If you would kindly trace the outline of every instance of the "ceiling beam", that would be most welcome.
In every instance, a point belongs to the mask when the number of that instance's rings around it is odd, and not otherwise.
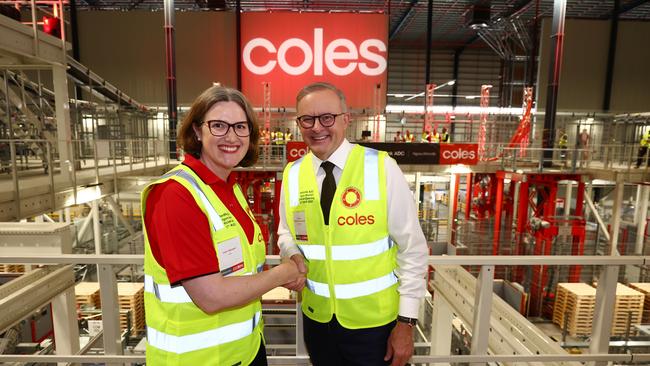
[[[98,6],[100,5],[100,1],[98,0],[84,0],[89,6],[94,7]]]
[[[414,15],[415,11],[415,6],[418,2],[418,0],[411,0],[408,8],[404,13],[397,24],[396,24],[390,32],[389,37],[389,41],[393,39],[398,33],[406,24],[407,20]]]
[[[637,0],[635,1],[631,1],[625,4],[620,6],[619,9],[615,9],[609,14],[604,17],[606,19],[610,19],[616,16],[619,16],[629,11],[634,9],[639,6],[644,5],[642,4],[648,3],[649,0]]]
[[[523,10],[524,10],[529,6],[533,4],[533,0],[519,0],[508,10],[503,12],[496,16],[496,18],[506,18],[518,13]],[[472,44],[480,38],[477,33],[475,35],[458,48],[457,51],[463,53],[464,49]]]

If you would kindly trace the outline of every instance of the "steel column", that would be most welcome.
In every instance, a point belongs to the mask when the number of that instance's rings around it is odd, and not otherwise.
[[[168,130],[170,138],[169,147],[170,157],[177,157],[176,144],[175,140],[177,123],[177,104],[176,81],[175,45],[175,37],[174,0],[164,0],[164,12],[165,44],[167,88],[168,125]],[[239,49],[236,51],[239,53]]]
[[[488,348],[488,340],[490,332],[490,323],[492,303],[493,293],[493,285],[495,266],[485,265],[481,269],[476,285],[475,292],[474,314],[472,328],[472,332],[471,355],[482,355],[487,354]]]
[[[120,318],[116,278],[111,264],[98,264],[98,277],[100,288],[100,293],[102,305],[102,317],[104,352],[107,355],[123,355],[123,350],[120,332]],[[121,365],[120,364],[107,364],[107,366]]]
[[[433,297],[432,318],[430,342],[431,346],[429,351],[429,355],[451,355],[452,332],[453,330],[452,320],[454,317],[451,306],[445,301],[443,297],[438,294],[434,293]],[[449,365],[436,363],[435,366]]]
[[[457,197],[457,191],[458,187],[457,180],[458,180],[456,174],[450,174],[450,181],[449,188],[450,192],[448,198],[447,207],[448,207],[447,230],[447,244],[453,244],[453,225],[455,216],[455,212],[453,210],[454,203],[450,200]]]
[[[619,232],[621,221],[621,206],[623,201],[624,187],[624,183],[621,177],[617,177],[616,187],[614,193],[614,198],[612,216],[610,223],[611,227],[610,246],[610,255],[619,255],[617,248],[619,239]]]
[[[95,254],[102,254],[102,244],[101,229],[99,219],[99,209],[98,200],[93,200],[91,204],[92,208],[91,210],[92,214],[93,228],[93,234],[95,249]]]
[[[554,6],[551,37],[555,42],[550,48],[548,84],[547,89],[543,137],[543,149],[552,149],[554,144],[555,132],[555,121],[563,55],[564,31],[566,7],[566,0],[554,0]],[[552,163],[553,154],[553,150],[543,150],[543,163],[546,165]]]
[[[493,250],[493,255],[498,255],[499,251],[500,239],[501,219],[502,213],[503,191],[504,181],[502,177],[496,177],[497,181],[497,186],[496,199],[494,209],[494,227]]]
[[[64,173],[69,173],[72,163],[72,138],[70,118],[69,101],[67,78],[67,71],[65,66],[53,65],[52,67],[55,99],[55,109],[57,125],[57,129],[58,149],[61,173],[62,176],[69,180],[73,179],[70,175]]]
[[[636,237],[634,251],[634,255],[643,255],[644,250],[645,234],[647,223],[647,215],[650,196],[650,186],[646,185],[641,186],[641,193],[640,197],[637,197],[635,208],[638,208],[637,224]],[[627,266],[626,270],[627,276],[630,281],[641,281],[640,274],[640,268],[637,266]]]
[[[609,46],[607,58],[607,64],[602,109],[607,112],[610,108],[611,96],[617,47],[617,42],[618,28],[620,9],[620,0],[614,0],[614,11],[611,20],[610,33]]]
[[[472,193],[472,188],[473,174],[469,172],[466,176],[466,182],[465,213],[465,219],[469,221],[471,213]]]
[[[596,295],[596,301],[593,319],[593,324],[589,349],[589,353],[607,353],[609,349],[609,341],[614,313],[614,309],[616,300],[616,294],[619,266],[612,265],[605,268],[601,273],[599,277]],[[605,366],[608,362],[594,362],[590,365],[597,366]]]

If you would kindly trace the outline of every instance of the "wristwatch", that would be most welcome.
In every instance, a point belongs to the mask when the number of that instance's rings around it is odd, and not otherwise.
[[[397,321],[400,322],[408,324],[410,327],[414,327],[417,323],[417,318],[411,318],[398,315],[397,317]]]

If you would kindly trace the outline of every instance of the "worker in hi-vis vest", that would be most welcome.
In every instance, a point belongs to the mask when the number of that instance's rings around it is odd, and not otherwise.
[[[648,152],[648,150],[650,146],[650,129],[648,129],[641,137],[636,166],[636,169],[640,167],[642,163],[644,158]],[[649,156],[647,157],[646,158],[646,165],[650,166],[650,156]]]
[[[443,127],[440,136],[440,141],[443,143],[447,143],[451,142],[450,140],[450,136],[448,132],[446,127]]]
[[[144,259],[145,289],[144,297],[147,334],[146,365],[256,365],[267,365],[262,333],[261,296],[273,288],[297,280],[300,274],[294,261],[287,261],[267,271],[262,271],[265,263],[265,244],[262,233],[247,203],[247,198],[230,173],[237,166],[251,166],[257,161],[259,132],[252,106],[238,90],[213,85],[194,101],[179,130],[178,144],[186,153],[183,162],[146,187],[142,193],[143,228],[145,251]]]
[[[313,83],[300,90],[297,97],[297,122],[302,136],[310,151],[300,159],[287,165],[284,171],[280,202],[279,244],[282,257],[294,260],[307,277],[288,285],[289,289],[302,290],[302,306],[305,343],[313,365],[404,365],[413,353],[413,327],[417,320],[420,302],[426,291],[425,277],[427,270],[428,246],[419,224],[414,200],[404,176],[396,163],[387,153],[350,143],[345,137],[350,121],[344,94],[329,83]]]

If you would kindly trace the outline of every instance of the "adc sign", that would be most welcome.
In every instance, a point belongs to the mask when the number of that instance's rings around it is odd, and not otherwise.
[[[476,165],[478,162],[478,144],[440,144],[440,157],[439,164],[455,164]]]
[[[241,50],[242,90],[255,106],[261,106],[264,102],[264,82],[270,82],[271,106],[294,107],[297,92],[306,84],[317,81],[327,81],[341,88],[346,95],[348,104],[352,108],[372,108],[376,86],[380,85],[378,92],[382,104],[379,108],[384,109],[386,86],[388,17],[384,14],[322,13],[262,13],[248,12],[241,15]]]

